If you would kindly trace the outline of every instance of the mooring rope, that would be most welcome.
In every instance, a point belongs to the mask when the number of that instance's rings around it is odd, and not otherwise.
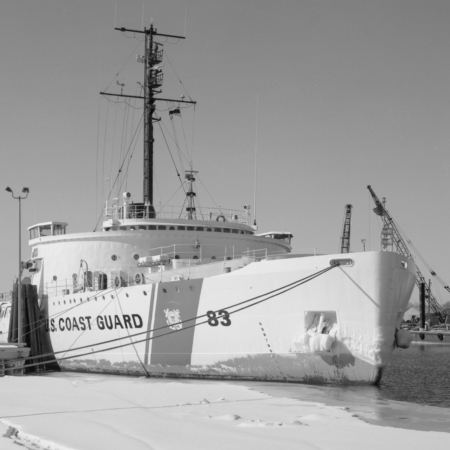
[[[335,264],[301,279],[255,297],[215,310],[214,313],[218,313],[227,310],[227,314],[218,314],[215,319],[223,318],[227,315],[235,314],[239,312],[271,299],[302,285],[320,276],[334,268],[339,266],[339,264]],[[65,357],[52,360],[24,365],[22,368],[27,368],[80,357],[113,350],[148,341],[165,336],[186,330],[209,322],[209,319],[177,330],[175,330],[156,336],[149,337],[144,339],[132,341],[125,344]],[[64,350],[12,360],[8,363],[22,362],[27,360],[52,356],[70,351],[72,352],[107,344],[134,337],[169,328],[174,325],[172,324],[129,335],[67,350]],[[182,324],[207,317],[207,313],[178,322],[177,325]],[[241,305],[246,305],[233,311],[229,312],[229,309],[237,307]],[[253,303],[246,304],[255,300],[259,300]]]

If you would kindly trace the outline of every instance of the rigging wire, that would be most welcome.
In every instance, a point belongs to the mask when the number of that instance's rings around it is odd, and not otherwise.
[[[172,127],[174,139],[177,150],[178,156],[180,161],[180,165],[183,172],[185,172],[185,170],[182,159],[182,154],[178,141],[177,133],[176,132],[175,125],[173,119],[173,114],[170,118],[170,122]],[[187,160],[188,162],[189,165],[189,160]]]
[[[163,129],[162,131],[161,123],[162,122],[158,121],[158,125],[160,126],[160,130],[161,132],[165,142],[171,158],[178,177],[180,181],[181,185],[181,188],[182,186],[185,193],[183,181],[181,178],[180,174],[176,165],[171,151],[169,146],[165,135]],[[179,190],[178,188],[177,192]]]
[[[109,102],[107,102],[107,108],[105,122],[105,126],[103,144],[103,153],[102,176],[102,202],[104,197],[103,198],[104,170],[104,165],[106,150],[106,133],[108,121],[109,111]]]
[[[133,51],[120,69],[107,86],[104,92],[107,92],[108,89],[116,78],[118,77],[120,73],[133,55],[134,55],[139,46],[142,44],[143,40],[144,39],[138,39],[139,41],[138,45],[134,49]],[[126,35],[125,37],[127,37]],[[135,39],[137,39],[136,37]]]
[[[118,174],[117,175],[112,186],[108,195],[108,199],[109,199],[114,188],[117,182],[121,172],[127,156],[130,150],[137,133],[137,132],[140,127],[140,125],[143,120],[143,115],[142,115],[139,123],[134,134],[130,143],[130,145],[122,163],[119,168]],[[94,231],[96,230],[99,222],[103,213],[103,208],[102,210],[96,224]]]
[[[167,52],[164,52],[164,55],[165,57],[168,61],[177,78],[189,99],[191,101],[193,101],[186,89],[177,73],[168,56]]]
[[[180,113],[180,116],[182,127],[183,134],[185,145],[187,155],[190,162],[190,169],[193,170],[193,161],[192,152],[191,150],[191,155],[189,155],[189,151],[187,143],[185,132],[183,119]]]
[[[158,122],[162,125],[159,126],[165,127],[164,128],[173,141],[177,147],[178,151],[179,149],[179,147],[175,139],[171,134],[169,130],[167,128],[164,123]],[[185,160],[185,161],[189,166],[189,161],[183,153],[181,151],[181,155]]]
[[[98,164],[99,147],[100,125],[100,115],[101,97],[99,97],[98,113],[97,134],[96,158],[96,194],[95,205],[95,209],[97,212],[98,204],[98,171],[99,173]],[[103,198],[103,183],[102,181],[102,186],[101,193],[102,197],[100,198]],[[103,166],[104,164],[104,154],[103,156]],[[102,170],[102,180],[103,178],[103,168]]]
[[[209,196],[215,205],[216,207],[220,212],[220,214],[224,215],[223,214],[221,210],[221,206],[216,203],[211,195],[202,181],[198,175],[197,173],[196,175],[197,179],[198,179]]]

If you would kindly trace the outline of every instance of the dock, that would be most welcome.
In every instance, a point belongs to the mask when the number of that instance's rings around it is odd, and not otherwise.
[[[26,343],[0,343],[0,377],[7,375],[22,374],[22,367],[23,363],[18,362],[14,360],[28,357],[30,353],[30,348],[26,347]],[[13,361],[15,362],[8,362]]]

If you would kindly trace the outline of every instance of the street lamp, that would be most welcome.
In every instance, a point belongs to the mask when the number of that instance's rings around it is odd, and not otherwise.
[[[26,199],[29,193],[29,188],[25,187],[22,189],[22,193],[27,194],[23,197],[20,197],[20,195],[16,197],[11,189],[7,186],[6,191],[11,193],[12,197],[19,200],[19,263],[18,286],[18,302],[17,306],[18,312],[18,324],[17,322],[18,330],[18,343],[21,343],[23,337],[22,334],[22,321],[21,312],[22,308],[21,289],[21,274],[23,266],[21,260],[21,200]]]

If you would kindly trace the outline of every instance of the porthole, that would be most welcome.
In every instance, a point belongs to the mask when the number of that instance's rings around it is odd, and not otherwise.
[[[114,299],[114,295],[111,295],[111,298]]]
[[[83,301],[81,297],[80,300],[81,303]]]
[[[139,254],[135,253],[134,252],[133,257],[134,260],[138,260],[139,258]]]
[[[144,290],[143,293],[146,297],[147,293],[146,290],[145,292]]]
[[[117,255],[113,254],[111,257],[112,260],[115,261],[117,260]]]
[[[127,292],[126,295],[127,299],[129,296],[129,294]]]
[[[60,305],[60,301],[58,301],[58,305]]]
[[[53,281],[56,281],[57,280],[57,276],[55,274],[53,277]]]
[[[189,286],[190,290],[193,291],[194,291],[194,286]]]
[[[63,303],[64,303],[65,306],[66,303],[65,299]]]
[[[164,287],[163,289],[163,292],[166,293],[167,293],[167,291]]]

